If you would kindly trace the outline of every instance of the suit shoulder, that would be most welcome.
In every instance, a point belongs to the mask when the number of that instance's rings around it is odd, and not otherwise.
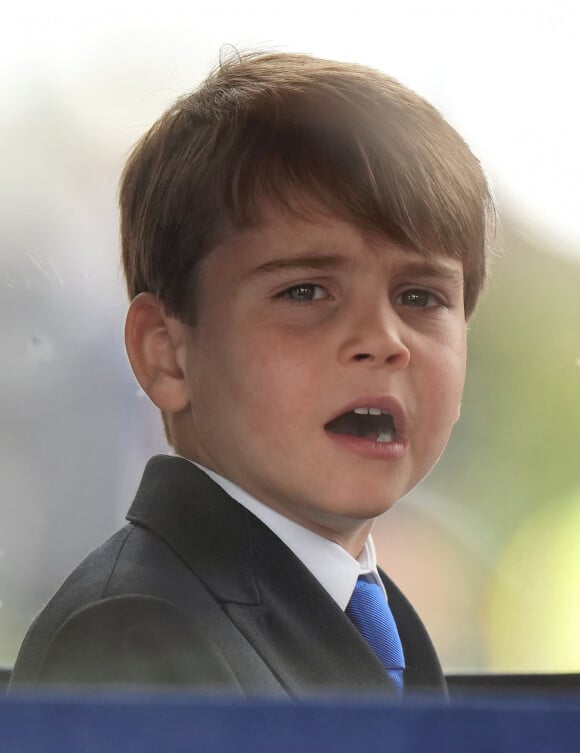
[[[142,687],[187,686],[207,690],[218,689],[230,692],[239,692],[239,684],[223,654],[208,634],[198,626],[192,616],[183,612],[167,601],[147,595],[128,594],[106,598],[82,607],[70,615],[53,637],[41,661],[35,678],[15,678],[14,686],[32,685],[103,687]]]
[[[138,652],[137,636],[146,634],[138,631],[139,619],[143,621],[148,636],[159,635],[162,642],[166,635],[177,651],[178,638],[185,635],[198,646],[202,645],[203,631],[193,629],[196,622],[195,611],[203,615],[211,625],[220,619],[221,611],[194,576],[162,541],[145,529],[129,524],[96,549],[72,572],[36,619],[28,631],[18,655],[13,673],[13,685],[33,685],[60,677],[56,667],[67,667],[66,672],[72,671],[65,655],[68,641],[77,653],[71,649],[70,664],[81,674],[85,672],[88,679],[96,678],[91,668],[82,663],[80,653],[84,649],[90,656],[92,640],[100,652],[104,678],[106,670],[114,680],[118,666],[106,658],[113,656],[115,636],[124,636],[124,651],[128,661],[136,667],[134,659]],[[144,662],[144,675],[154,676],[152,661]],[[135,637],[135,644],[131,647],[131,636]],[[168,663],[172,657],[166,652]]]

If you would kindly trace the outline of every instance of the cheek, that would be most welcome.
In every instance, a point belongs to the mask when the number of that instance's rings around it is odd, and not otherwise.
[[[441,389],[443,396],[441,403],[445,408],[445,412],[441,420],[452,428],[460,417],[461,403],[465,381],[465,360],[459,357],[449,364],[449,368],[443,375]]]
[[[200,400],[194,399],[206,414],[213,413],[225,417],[233,424],[243,423],[246,427],[259,429],[285,412],[285,406],[293,400],[290,394],[297,387],[296,364],[283,344],[271,338],[261,338],[257,335],[245,338],[238,332],[236,336],[229,337],[223,333],[217,333],[207,345],[202,363],[193,366],[192,391]]]
[[[263,339],[259,347],[255,347],[251,361],[241,358],[237,361],[242,365],[242,375],[236,379],[240,403],[235,407],[239,415],[251,429],[254,436],[260,443],[267,442],[267,446],[273,451],[275,447],[289,452],[293,447],[302,445],[302,438],[308,435],[311,430],[311,421],[320,400],[320,386],[328,384],[318,361],[308,356],[308,351],[303,342],[299,347],[290,338]]]
[[[305,341],[281,335],[275,336],[271,335],[252,339],[249,349],[243,348],[237,350],[235,359],[240,369],[247,375],[248,380],[260,385],[267,392],[275,392],[281,404],[291,403],[290,395],[307,391],[308,385],[320,372],[320,364]]]
[[[436,361],[431,363],[431,377],[427,383],[428,398],[434,421],[438,422],[442,430],[454,424],[458,417],[465,380],[466,362],[466,348],[459,343],[453,348],[443,348],[439,350],[439,356]]]
[[[451,391],[456,390],[461,393],[464,385],[466,370],[467,349],[466,336],[466,331],[464,327],[453,336],[441,343],[439,351],[440,353],[440,369],[446,376]]]

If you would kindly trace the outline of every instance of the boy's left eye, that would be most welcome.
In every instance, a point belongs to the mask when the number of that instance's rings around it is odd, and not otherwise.
[[[434,308],[443,305],[441,299],[434,294],[426,290],[420,289],[409,289],[400,294],[395,300],[395,303],[413,307],[428,308]]]
[[[326,297],[326,291],[322,286],[309,283],[301,283],[284,290],[280,297],[285,297],[290,299],[295,302],[301,303],[302,302],[306,303]]]

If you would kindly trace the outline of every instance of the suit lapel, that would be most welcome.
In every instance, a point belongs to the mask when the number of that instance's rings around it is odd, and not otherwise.
[[[155,456],[148,462],[137,494],[126,518],[147,528],[165,541],[199,578],[218,601],[246,604],[260,604],[260,597],[254,575],[246,511],[191,462],[179,457],[169,456]]]
[[[447,693],[444,676],[436,652],[429,636],[421,620],[410,603],[393,581],[381,571],[379,571],[389,598],[389,603],[395,619],[401,639],[406,662],[406,668],[404,674],[405,691],[414,690],[425,690]]]
[[[157,456],[149,461],[136,497],[127,517],[131,521],[147,527],[166,542],[202,582],[290,694],[300,696],[313,692],[344,690],[392,694],[393,688],[380,663],[348,618],[290,550],[257,518],[231,498],[205,474],[189,461],[179,457]],[[408,674],[412,684],[422,685],[426,679],[421,671],[422,649],[414,638],[419,625],[431,646],[420,621],[400,591],[384,576],[407,659],[411,663]]]
[[[257,650],[290,693],[302,697],[310,693],[349,691],[392,693],[393,688],[380,663],[349,619],[317,581],[287,547],[260,521],[251,516],[250,528],[254,549],[254,564],[256,580],[261,596],[261,604],[253,606],[227,605],[226,611],[247,639]]]

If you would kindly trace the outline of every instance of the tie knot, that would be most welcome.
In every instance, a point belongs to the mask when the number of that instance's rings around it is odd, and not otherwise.
[[[357,582],[346,612],[361,634],[387,670],[387,672],[397,687],[402,687],[402,671],[405,667],[403,651],[399,635],[395,621],[387,600],[379,584],[369,581],[362,575]]]

